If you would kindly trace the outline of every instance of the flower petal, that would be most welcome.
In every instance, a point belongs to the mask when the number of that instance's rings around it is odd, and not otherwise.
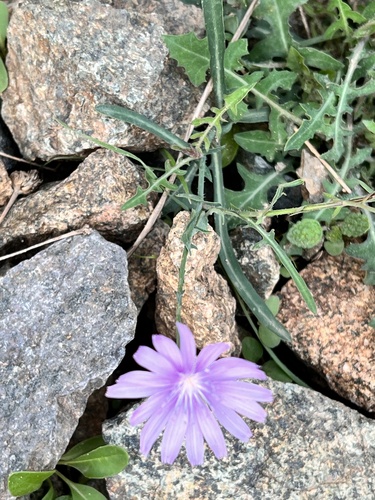
[[[167,337],[163,335],[152,335],[152,341],[154,346],[157,352],[170,361],[178,370],[182,370],[183,363],[181,353],[178,347],[174,341]]]
[[[248,378],[263,380],[267,379],[266,374],[261,370],[259,366],[252,362],[243,359],[235,358],[223,358],[214,362],[209,368],[209,375],[214,379],[227,380],[231,379],[234,380]]]
[[[172,397],[164,407],[159,408],[159,411],[154,413],[149,419],[144,426],[141,432],[140,439],[140,450],[143,455],[147,456],[156,441],[165,427],[169,419],[177,400],[177,396]]]
[[[161,445],[161,459],[163,463],[172,464],[175,460],[180,451],[185,436],[188,423],[188,414],[184,408],[184,403],[180,404],[177,404],[173,413],[170,417],[165,428]]]
[[[139,406],[132,414],[129,419],[129,423],[134,426],[138,425],[143,422],[147,420],[164,406],[172,396],[172,392],[168,389],[156,393],[152,395]]]
[[[257,422],[264,423],[266,419],[267,415],[266,411],[264,409],[261,405],[254,401],[248,402],[240,400],[241,399],[232,398],[232,400],[223,402],[224,405],[232,409],[238,413]]]
[[[250,428],[236,412],[215,401],[209,400],[209,404],[213,411],[215,416],[219,422],[227,431],[238,439],[244,442],[248,441],[252,435]]]
[[[216,344],[211,344],[204,347],[199,354],[197,358],[197,362],[196,371],[200,371],[204,370],[211,365],[214,361],[218,359],[220,355],[229,350],[231,346],[229,343],[214,343]]]
[[[134,399],[147,397],[164,388],[170,383],[167,378],[150,372],[140,371],[135,371],[129,372],[123,375],[117,380],[115,385],[107,387],[106,396],[107,398]]]
[[[194,336],[190,329],[185,325],[178,322],[176,323],[179,335],[180,345],[180,350],[182,358],[183,364],[183,370],[188,373],[192,373],[195,369],[196,361],[196,345]]]
[[[205,440],[218,459],[220,459],[227,456],[227,450],[223,434],[213,414],[202,400],[196,399],[193,404],[193,411],[195,411],[197,420],[201,431]]]
[[[140,346],[133,356],[133,357],[138,364],[139,365],[155,373],[163,375],[172,375],[176,373],[176,368],[174,364],[167,358],[149,347],[145,346]]]
[[[204,461],[204,441],[202,432],[197,421],[195,412],[190,412],[189,422],[186,434],[185,446],[186,446],[187,457],[190,462],[192,466],[202,465]]]
[[[216,389],[222,400],[229,403],[231,398],[234,397],[238,398],[244,401],[273,402],[273,397],[272,392],[268,389],[258,385],[249,382],[235,381],[220,381],[217,385]],[[210,389],[212,390],[212,386]]]

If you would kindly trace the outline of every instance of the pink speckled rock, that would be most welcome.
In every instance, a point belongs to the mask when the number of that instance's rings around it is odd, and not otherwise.
[[[312,263],[301,273],[314,297],[319,311],[315,317],[308,309],[291,281],[281,291],[282,305],[279,318],[290,332],[292,336],[291,347],[299,357],[325,378],[330,387],[343,397],[371,412],[375,411],[375,329],[368,324],[375,315],[375,288],[363,284],[364,273],[361,269],[361,262],[343,254],[337,257],[325,256],[321,259]]]

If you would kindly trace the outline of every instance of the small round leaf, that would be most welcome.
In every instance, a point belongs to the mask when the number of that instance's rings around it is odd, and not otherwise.
[[[263,348],[260,342],[256,339],[252,337],[248,336],[243,339],[242,344],[242,353],[245,359],[252,362],[257,363],[263,355]]]

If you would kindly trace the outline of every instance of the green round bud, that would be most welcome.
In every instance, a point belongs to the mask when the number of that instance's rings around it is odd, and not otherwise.
[[[335,225],[330,227],[330,229],[326,232],[325,237],[326,240],[333,243],[339,243],[343,241],[342,238],[342,234],[339,226]]]
[[[321,226],[319,222],[315,220],[311,219],[302,219],[302,220],[291,226],[288,231],[286,236],[289,241],[294,245],[303,249],[307,249],[312,248],[320,243],[323,237],[323,231]]]
[[[361,236],[366,233],[369,229],[369,223],[368,219],[365,214],[355,212],[351,212],[340,224],[340,228],[343,235],[353,238]]]

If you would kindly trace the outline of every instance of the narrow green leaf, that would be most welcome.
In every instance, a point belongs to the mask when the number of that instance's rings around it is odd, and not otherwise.
[[[260,342],[256,339],[252,337],[248,336],[243,339],[242,344],[242,353],[245,359],[252,362],[256,363],[260,360],[263,355],[263,348]]]
[[[213,81],[213,88],[215,96],[215,103],[217,107],[221,108],[223,105],[225,91],[224,68],[225,35],[224,28],[223,0],[202,0],[202,7],[204,16],[210,56],[210,67],[211,77]]]
[[[375,134],[375,121],[367,120],[363,120],[362,122],[365,126],[371,133]]]
[[[275,319],[267,306],[244,274],[240,265],[234,253],[228,231],[226,222],[223,214],[215,213],[215,229],[221,240],[220,261],[227,275],[229,280],[241,298],[260,322],[266,326],[284,340],[290,341],[290,337],[289,333],[281,323]],[[211,169],[213,169],[215,201],[225,208],[226,205],[223,184],[223,180],[221,156],[221,151],[215,151],[211,157]]]
[[[207,38],[202,39],[198,39],[192,31],[191,33],[180,35],[163,35],[163,40],[167,47],[170,53],[170,57],[176,60],[179,66],[184,68],[189,79],[194,86],[198,86],[206,81],[206,73],[209,67],[209,55],[208,42]]]
[[[95,436],[85,440],[77,444],[64,454],[62,456],[60,460],[67,461],[74,459],[85,453],[87,453],[93,450],[106,444],[103,439],[103,438],[100,434],[99,436]]]
[[[270,245],[280,261],[290,274],[300,293],[310,310],[315,314],[317,311],[315,302],[312,295],[305,282],[296,269],[289,257],[275,240],[273,231],[267,232],[262,226],[257,224],[249,218],[248,220],[248,224],[255,229],[256,229],[266,243]]]
[[[37,490],[42,486],[43,482],[54,474],[55,470],[50,471],[27,471],[15,472],[10,475],[8,481],[8,488],[11,494],[15,496],[19,496],[26,495],[33,492]]]
[[[127,466],[129,458],[128,454],[122,447],[111,445],[105,445],[69,460],[60,460],[60,464],[70,466],[76,468],[87,478],[103,478],[115,475],[122,471]]]
[[[139,113],[117,105],[111,105],[99,105],[95,107],[96,111],[106,116],[120,120],[124,122],[129,123],[149,132],[160,138],[172,146],[176,146],[184,150],[190,151],[191,145],[180,138]]]

